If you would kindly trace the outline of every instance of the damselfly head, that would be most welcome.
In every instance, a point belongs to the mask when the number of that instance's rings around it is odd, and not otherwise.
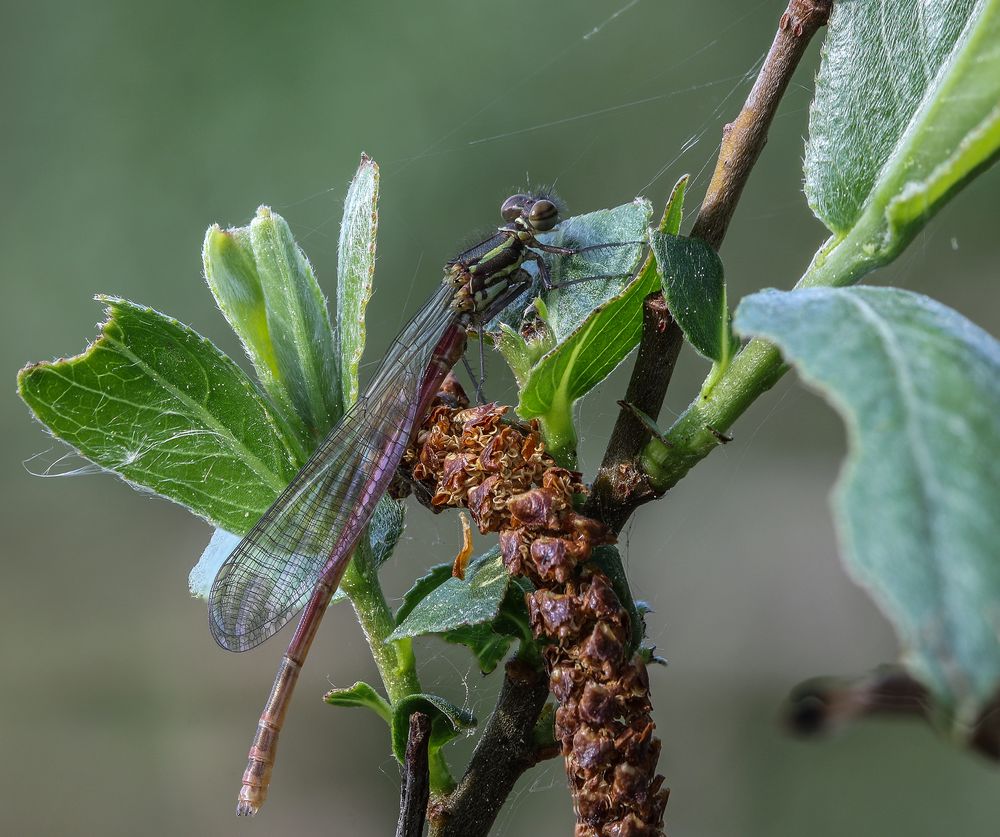
[[[529,195],[521,194],[516,194],[509,197],[502,203],[500,212],[504,221],[508,222],[512,222],[521,217],[527,207],[529,208],[535,199]]]
[[[556,203],[548,198],[522,194],[518,194],[507,198],[501,206],[501,214],[505,222],[512,223],[520,220],[535,232],[547,232],[553,229],[559,221],[559,211]]]

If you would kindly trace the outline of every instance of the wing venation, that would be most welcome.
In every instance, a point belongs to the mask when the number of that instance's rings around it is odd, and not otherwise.
[[[209,612],[211,632],[221,647],[240,652],[255,647],[283,627],[307,602],[317,581],[325,576],[337,584],[354,547],[397,468],[418,417],[418,393],[434,349],[449,325],[455,324],[455,315],[449,307],[451,292],[442,286],[396,338],[365,392],[323,440],[300,471],[224,562],[212,586]]]

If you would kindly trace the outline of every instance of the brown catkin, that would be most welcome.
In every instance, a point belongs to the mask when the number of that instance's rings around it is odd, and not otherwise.
[[[628,656],[631,621],[606,575],[588,561],[595,546],[615,541],[604,525],[573,510],[574,496],[586,492],[580,474],[557,466],[545,450],[536,424],[516,425],[502,421],[507,408],[492,404],[463,409],[442,402],[430,412],[404,458],[403,468],[411,484],[432,508],[467,507],[481,532],[498,532],[503,560],[510,573],[528,578],[536,588],[525,596],[532,630],[542,644],[551,690],[558,703],[554,728],[563,754],[577,817],[576,837],[652,837],[663,834],[662,823],[668,792],[655,769],[661,745],[654,733],[646,665],[637,655]]]

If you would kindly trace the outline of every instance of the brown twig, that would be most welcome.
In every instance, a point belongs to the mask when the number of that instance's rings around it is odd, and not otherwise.
[[[789,696],[784,713],[784,721],[789,730],[801,737],[815,737],[827,734],[859,718],[878,715],[895,716],[905,715],[928,718],[931,711],[931,700],[926,688],[897,666],[884,666],[863,677],[853,678],[817,677],[804,682],[795,687]]]
[[[455,791],[430,810],[430,837],[481,837],[488,833],[496,817],[520,776],[542,758],[552,757],[558,750],[538,751],[534,733],[536,723],[548,696],[548,679],[538,660],[534,665],[518,656],[506,664],[504,681],[494,712],[488,721],[468,767]]]
[[[623,400],[631,406],[620,411],[603,459],[592,486],[592,493],[582,513],[601,520],[617,533],[638,504],[638,498],[652,495],[640,472],[634,465],[635,455],[649,440],[650,432],[635,414],[636,409],[649,416],[657,416],[660,410],[683,342],[683,335],[670,314],[662,293],[653,293],[646,298],[643,309],[643,330],[634,370],[644,369],[646,373],[638,376],[634,371]]]
[[[814,738],[830,734],[845,726],[867,717],[905,717],[921,719],[932,725],[936,724],[940,711],[926,686],[916,680],[899,665],[884,665],[863,676],[851,678],[819,677],[805,681],[794,688],[788,698],[783,714],[785,725],[796,735],[803,738]],[[986,706],[969,732],[966,744],[970,749],[993,762],[1000,762],[1000,695],[996,695]]]
[[[773,43],[744,106],[734,121],[726,125],[714,174],[690,234],[718,250],[751,172],[767,140],[767,134],[785,90],[812,37],[827,22],[833,0],[792,0],[781,17]],[[644,479],[637,459],[650,434],[636,432],[617,434],[619,425],[635,427],[636,421],[623,410],[601,466],[599,481],[587,511],[618,532],[635,509],[658,496]],[[645,405],[635,404],[655,420],[669,384],[677,353],[639,351],[629,384],[629,391],[638,390],[644,393]],[[649,334],[660,326],[648,318],[644,322],[643,343],[670,345],[681,340],[680,327],[672,320],[662,334]],[[653,304],[655,296],[646,303]]]
[[[403,768],[404,774],[401,790],[399,819],[395,833],[396,837],[421,837],[426,817],[430,789],[429,784],[428,752],[431,728],[430,718],[426,713],[414,712],[410,715],[408,739]]]
[[[701,238],[718,251],[750,173],[767,141],[767,133],[787,86],[813,35],[827,22],[832,6],[832,0],[791,0],[779,23],[778,31],[755,83],[739,115],[723,129],[723,139],[715,171],[691,233],[692,237]]]

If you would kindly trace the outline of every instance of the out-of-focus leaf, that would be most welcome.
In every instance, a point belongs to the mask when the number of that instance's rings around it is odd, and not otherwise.
[[[240,542],[242,536],[216,527],[209,542],[198,561],[190,571],[188,580],[189,590],[192,596],[207,601],[215,578],[224,561]],[[248,525],[252,526],[253,522]]]
[[[55,435],[104,468],[116,472],[133,485],[146,488],[179,503],[223,529],[244,532],[259,518],[297,470],[294,451],[271,407],[247,376],[211,343],[186,326],[151,309],[112,297],[97,297],[108,305],[108,317],[97,340],[82,354],[72,358],[29,365],[18,374],[19,393],[37,417]]]
[[[324,701],[329,705],[349,707],[365,707],[371,709],[388,724],[392,726],[392,708],[386,700],[371,686],[363,681],[358,681],[351,687],[331,690],[324,695]]]
[[[699,239],[682,237],[653,231],[650,242],[662,276],[664,296],[671,314],[680,327],[688,341],[703,357],[713,361],[723,370],[727,365],[734,348],[722,264],[715,250]]]
[[[249,226],[224,231],[215,226],[208,229],[202,251],[206,278],[220,309],[239,336],[267,393],[271,396],[286,422],[295,429],[299,444],[298,458],[302,461],[343,412],[339,365],[333,331],[324,297],[307,258],[295,242],[285,220],[265,206],[260,208]]]
[[[834,512],[848,569],[868,590],[894,625],[904,650],[904,662],[914,677],[928,687],[957,733],[967,735],[983,709],[1000,690],[1000,647],[997,617],[1000,594],[1000,456],[1000,343],[957,313],[925,297],[897,289],[860,287],[757,293],[743,300],[736,313],[736,329],[774,342],[806,382],[816,387],[841,414],[847,425],[851,452],[835,489]]]
[[[379,169],[375,162],[363,154],[357,171],[348,190],[340,232],[338,256],[337,317],[341,370],[341,387],[346,406],[354,403],[358,396],[358,369],[365,343],[365,311],[372,294],[378,220],[377,205],[379,185]]]
[[[1000,6],[999,0],[943,0],[930,4],[919,0],[884,0],[878,3],[836,3],[824,43],[822,65],[816,83],[805,162],[806,190],[812,210],[834,233],[834,242],[850,236],[854,260],[874,267],[895,257],[941,205],[979,171],[996,158],[1000,144]],[[842,284],[857,278],[858,270],[847,270]]]

